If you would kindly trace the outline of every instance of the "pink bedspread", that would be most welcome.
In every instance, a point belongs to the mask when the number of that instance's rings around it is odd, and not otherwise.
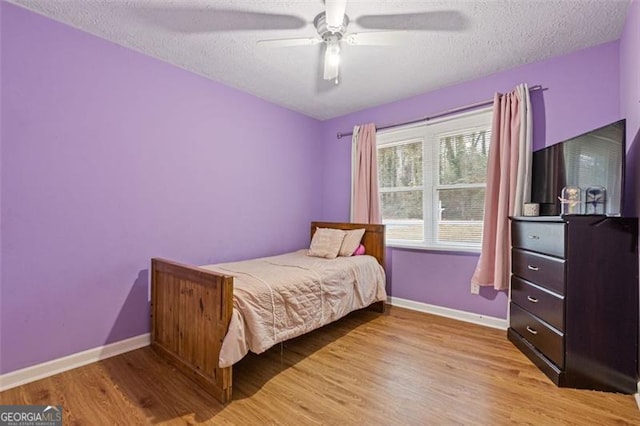
[[[340,257],[336,259],[326,259],[307,256],[307,249],[278,256],[231,263],[201,266],[208,270],[234,276],[234,308],[230,325],[222,345],[219,360],[219,367],[231,366],[245,356],[249,350],[255,353],[261,353],[280,342],[306,333],[340,318],[352,311],[386,299],[384,270],[372,256]]]

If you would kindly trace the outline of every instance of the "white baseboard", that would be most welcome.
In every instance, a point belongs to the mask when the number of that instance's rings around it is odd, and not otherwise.
[[[150,333],[140,335],[99,347],[87,350],[43,363],[0,375],[0,392],[8,389],[41,379],[95,362],[150,345]]]
[[[503,330],[507,330],[508,326],[508,320],[504,319],[448,308],[409,300],[395,297],[388,297],[388,303],[392,305],[418,311],[454,319]]]

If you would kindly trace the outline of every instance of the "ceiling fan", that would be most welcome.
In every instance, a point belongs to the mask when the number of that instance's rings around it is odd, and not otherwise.
[[[347,28],[350,21],[345,12],[347,0],[325,0],[325,11],[317,15],[313,22],[318,34],[316,37],[295,38],[260,40],[257,44],[274,47],[285,47],[324,44],[324,69],[323,76],[324,80],[333,80],[338,85],[338,80],[341,49],[341,43],[346,43],[350,45],[376,45],[380,46],[391,45],[400,42],[407,29],[417,26],[408,19],[406,20],[407,26],[403,29],[402,24],[398,25],[398,18],[412,15],[387,15],[390,19],[388,27],[394,30],[353,33],[347,34]],[[377,18],[386,18],[382,16],[366,16],[358,18],[358,23],[365,27],[369,26],[384,27],[384,22]]]
[[[468,27],[469,23],[466,17],[457,10],[438,10],[416,11],[414,3],[419,4],[424,2],[401,2],[414,10],[406,13],[392,14],[362,15],[351,21],[346,13],[347,0],[324,0],[325,10],[316,16],[313,22],[317,35],[313,37],[260,40],[257,44],[272,47],[307,46],[322,44],[323,81],[333,80],[337,85],[340,65],[341,48],[344,44],[355,45],[384,46],[393,45],[406,40],[405,36],[410,31],[460,31]],[[215,31],[272,30],[292,30],[305,28],[308,22],[298,16],[257,11],[246,9],[239,10],[199,5],[194,7],[190,2],[182,1],[164,5],[154,2],[135,9],[135,13],[152,24],[161,26],[179,33],[203,33]],[[354,22],[360,27],[371,31],[347,33],[350,22]],[[366,3],[360,2],[359,7]]]

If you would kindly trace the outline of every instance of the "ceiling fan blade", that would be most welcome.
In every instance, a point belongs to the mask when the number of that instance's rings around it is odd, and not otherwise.
[[[326,22],[329,29],[338,29],[342,26],[346,9],[346,0],[325,0],[326,16]]]
[[[165,28],[178,33],[204,33],[224,31],[266,30],[297,29],[303,28],[308,25],[306,20],[294,15],[268,13],[237,10],[220,9],[215,7],[197,6],[184,4],[168,5],[163,6],[150,2],[136,7],[128,6],[131,12],[151,26]]]
[[[324,73],[323,78],[326,80],[336,80],[336,85],[339,71],[340,53],[340,46],[338,42],[334,43],[328,43],[325,45],[324,64]]]
[[[373,32],[364,32],[345,35],[342,40],[351,45],[387,46],[399,44],[406,41],[407,31],[375,31]]]
[[[256,43],[262,46],[278,48],[279,47],[307,46],[315,45],[320,43],[323,41],[316,37],[309,38],[294,38],[280,39],[260,40]]]
[[[442,11],[435,11],[418,13],[379,15],[365,15],[356,19],[356,23],[363,28],[372,29],[407,30],[440,31],[460,31],[469,27],[469,23],[466,17],[461,12],[450,10],[444,10]]]

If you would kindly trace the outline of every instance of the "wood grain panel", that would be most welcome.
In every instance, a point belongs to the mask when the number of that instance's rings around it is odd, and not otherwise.
[[[512,249],[512,269],[513,273],[529,281],[563,295],[565,294],[565,260],[518,249]]]
[[[507,332],[508,339],[526,356],[557,386],[565,386],[566,378],[564,370],[562,370],[550,360],[531,343],[512,328],[509,328]]]
[[[152,259],[152,346],[161,354],[169,359],[176,367],[190,376],[222,402],[230,400],[232,391],[231,378],[231,368],[217,368],[217,362],[222,341],[226,333],[231,316],[233,299],[233,277],[218,274],[197,268],[161,259]]]
[[[516,248],[520,248],[545,254],[556,256],[561,258],[565,258],[565,231],[564,224],[559,218],[557,222],[543,222],[521,221],[513,217],[512,228],[512,246]]]
[[[567,359],[571,361],[567,369],[567,374],[578,386],[593,388],[595,382],[601,390],[632,393],[637,392],[638,364],[638,218],[608,218],[600,216],[569,217],[568,231],[569,237],[568,258],[577,260],[567,269],[568,292],[566,302],[566,330],[572,330],[571,338],[567,340]]]
[[[532,313],[561,331],[564,331],[564,297],[554,293],[514,275],[511,280],[511,300],[518,305]]]
[[[553,328],[536,317],[513,303],[510,304],[510,327],[531,343],[543,353],[560,368],[564,368],[564,346],[563,333]]]
[[[234,401],[223,405],[147,347],[0,393],[1,404],[63,404],[65,425],[268,425],[513,425],[640,425],[640,413],[632,396],[557,387],[505,338],[503,331],[389,306],[385,315],[360,310],[337,322],[273,348],[261,355],[249,355],[234,367]]]

